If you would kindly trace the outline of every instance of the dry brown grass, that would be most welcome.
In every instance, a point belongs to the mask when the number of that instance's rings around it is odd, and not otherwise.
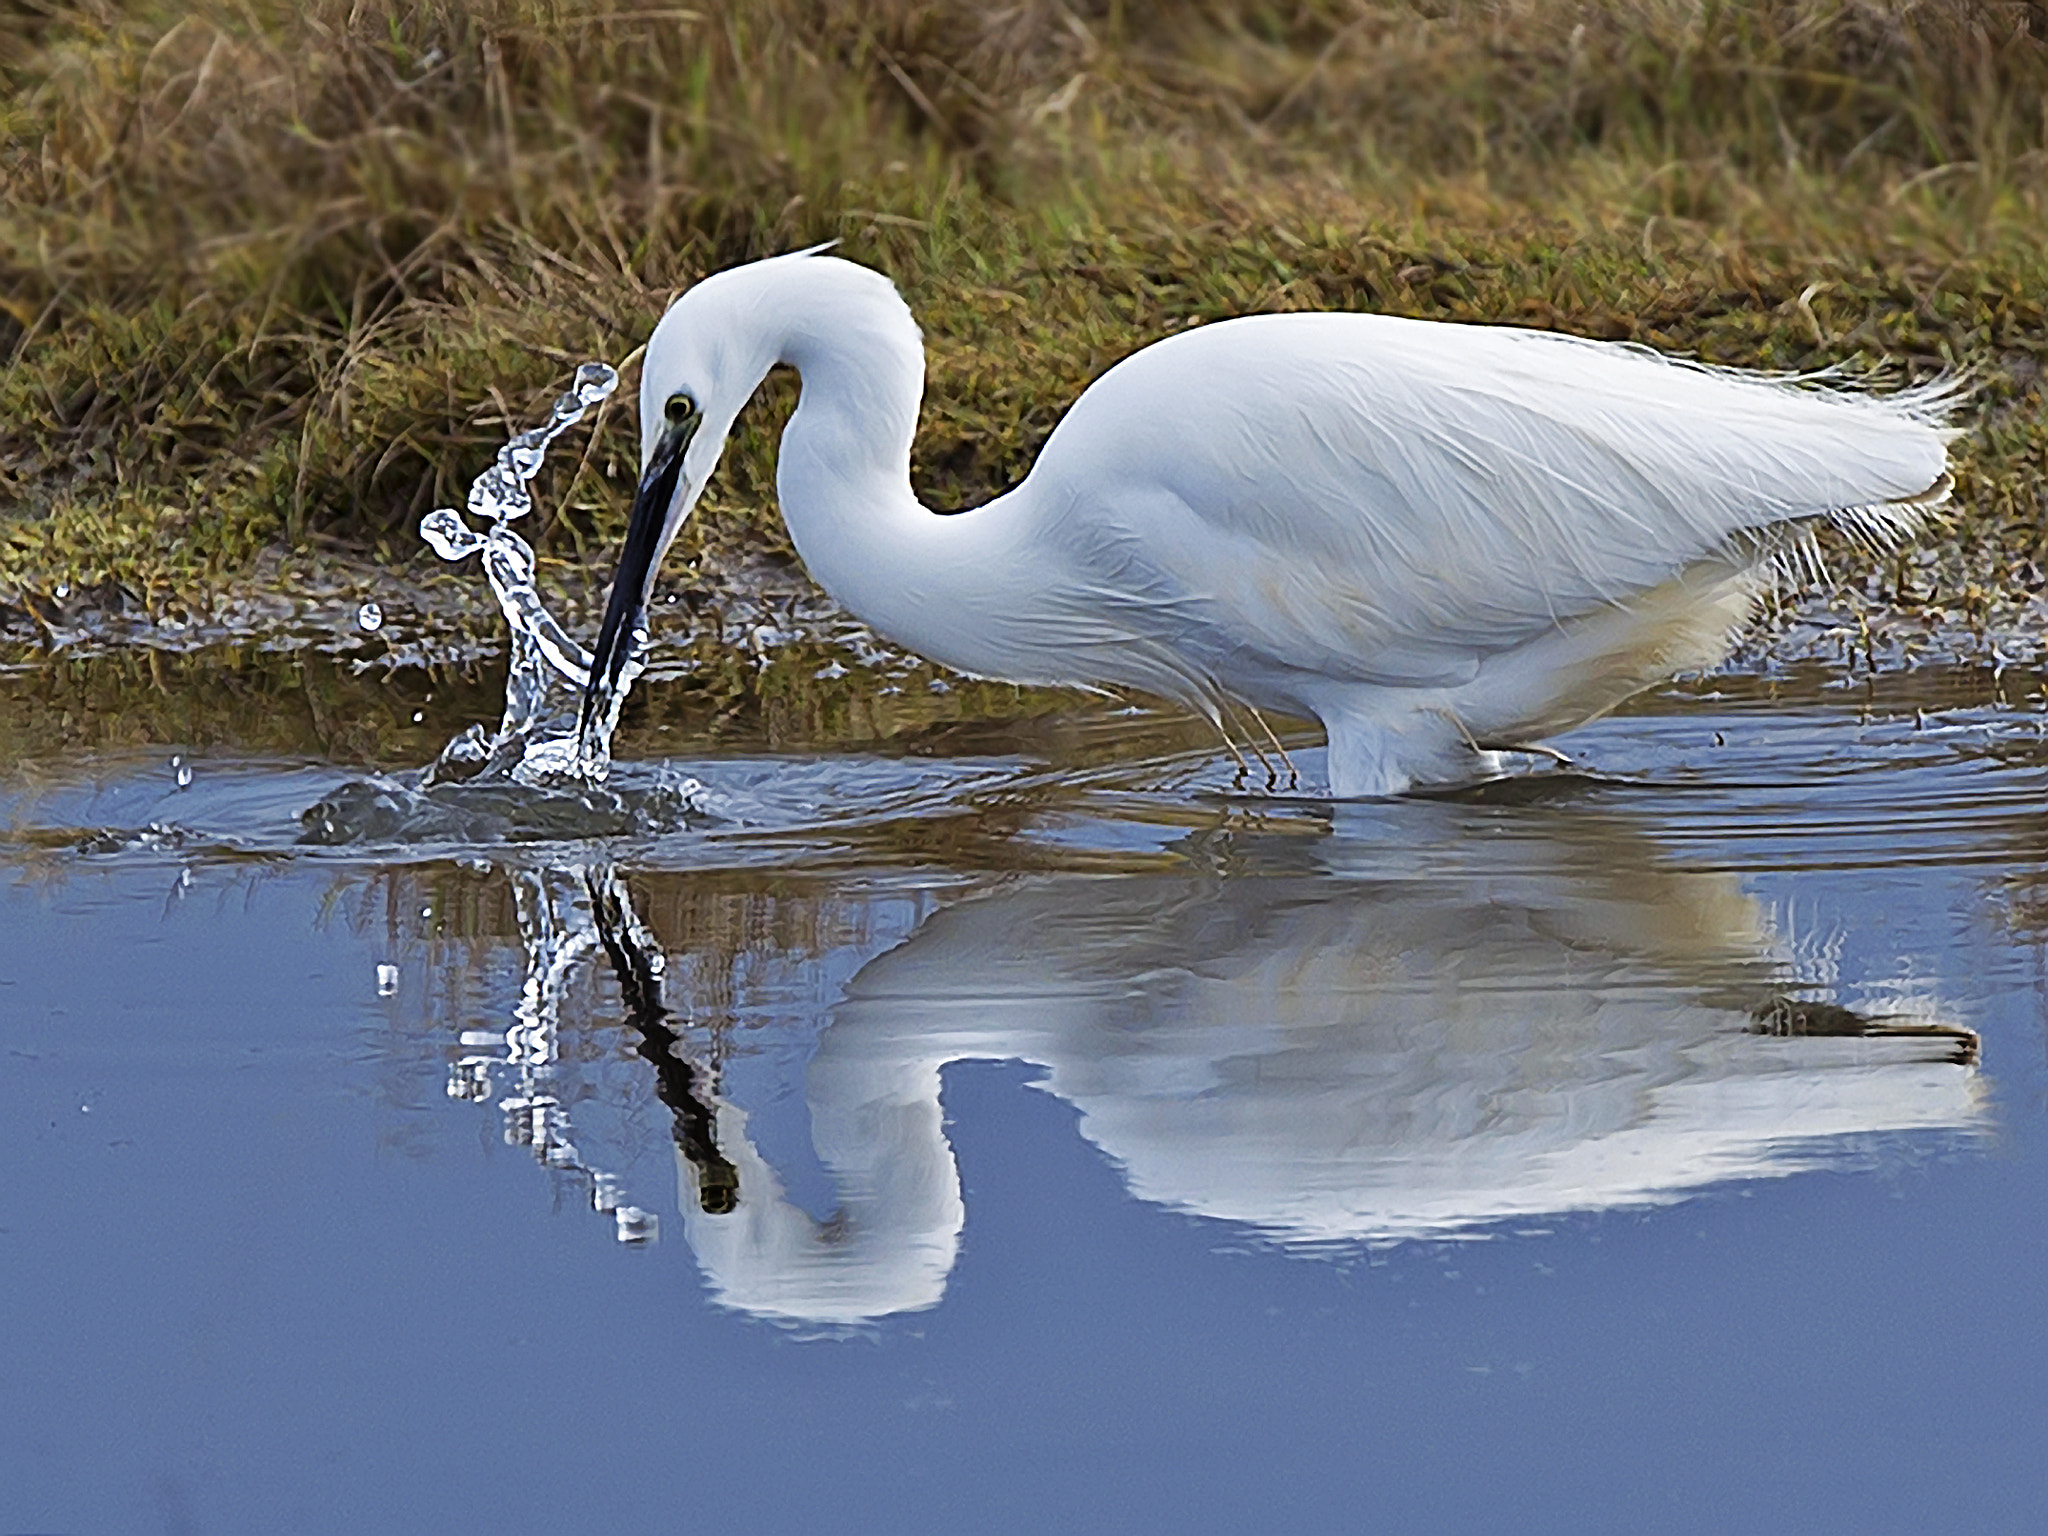
[[[896,275],[925,319],[935,358],[920,481],[937,499],[970,500],[1018,473],[1072,391],[1108,362],[1184,318],[1260,308],[1341,303],[1633,336],[1731,361],[1800,365],[1880,355],[1983,372],[1991,410],[1965,485],[1980,527],[2038,557],[2048,254],[2048,6],[2037,0],[1305,0],[1275,5],[1149,0],[703,0],[676,6],[208,0],[194,7],[109,0],[0,0],[0,347],[0,596],[116,579],[154,603],[175,589],[234,577],[267,548],[329,538],[408,555],[418,513],[456,497],[485,454],[585,356],[624,357],[677,287],[727,262],[829,237]],[[562,543],[609,529],[631,480],[630,435],[613,429],[560,500]],[[726,529],[766,536],[771,424],[754,415],[728,460]]]

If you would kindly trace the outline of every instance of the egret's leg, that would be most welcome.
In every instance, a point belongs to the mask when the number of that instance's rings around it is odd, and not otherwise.
[[[1287,773],[1287,788],[1291,791],[1298,789],[1300,781],[1298,772],[1283,744],[1261,712],[1255,708],[1247,705],[1246,711],[1262,732]],[[1278,788],[1278,778],[1269,771],[1267,788],[1270,793]]]
[[[1273,764],[1252,734],[1248,732],[1245,744],[1264,771],[1267,791],[1271,792],[1277,783],[1278,776]],[[1239,702],[1237,706],[1238,710],[1247,715],[1272,739],[1270,729],[1256,710],[1250,706]],[[1245,780],[1249,767],[1244,758],[1238,755],[1239,771],[1237,787],[1241,789],[1246,787]]]
[[[1232,784],[1235,789],[1242,790],[1248,785],[1250,771],[1250,765],[1235,743],[1227,726],[1222,710],[1218,708],[1209,710],[1209,718],[1223,744],[1234,760],[1237,767]]]
[[[1498,755],[1477,748],[1456,718],[1448,710],[1424,708],[1392,713],[1329,714],[1323,718],[1329,740],[1328,771],[1332,796],[1341,799],[1387,798],[1416,787],[1457,785],[1499,775]]]

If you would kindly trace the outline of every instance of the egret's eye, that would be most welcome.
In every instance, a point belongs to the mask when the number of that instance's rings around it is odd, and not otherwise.
[[[697,406],[690,394],[678,392],[668,397],[664,409],[665,419],[672,425],[682,425],[697,415]]]

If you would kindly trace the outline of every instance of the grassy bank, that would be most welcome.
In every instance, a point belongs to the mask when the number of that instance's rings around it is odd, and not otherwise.
[[[335,550],[426,569],[413,529],[588,357],[626,358],[672,293],[712,267],[826,238],[895,276],[925,325],[933,361],[916,477],[929,501],[968,503],[1017,477],[1073,393],[1118,356],[1186,321],[1281,307],[1341,306],[1550,326],[1774,368],[1889,362],[1905,375],[1964,366],[1983,384],[1941,560],[1887,573],[1909,599],[1977,611],[2041,583],[2048,415],[2048,7],[2037,0],[1435,0],[1302,0],[1289,4],[914,0],[706,0],[680,8],[257,0],[197,4],[0,0],[0,462],[0,619],[102,604],[190,614],[238,583],[289,581]],[[787,385],[749,413],[692,536],[707,573],[781,542],[770,464]],[[543,551],[570,561],[615,541],[635,468],[628,412],[613,407],[585,457],[547,484]]]

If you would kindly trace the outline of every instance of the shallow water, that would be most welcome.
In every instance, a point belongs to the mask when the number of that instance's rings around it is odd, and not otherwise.
[[[644,732],[613,787],[626,796],[697,781],[689,806],[621,834],[549,841],[481,820],[310,843],[304,813],[365,773],[337,713],[391,711],[368,740],[390,767],[426,762],[478,695],[401,676],[357,696],[280,673],[187,670],[116,709],[88,675],[1,677],[0,1103],[16,1134],[0,1199],[0,1531],[642,1529],[1834,1531],[2031,1530],[2047,1500],[2043,1196],[2048,1196],[2048,738],[2037,675],[1925,672],[1859,683],[1723,678],[1655,697],[1564,742],[1594,772],[1542,775],[1483,795],[1346,806],[1237,793],[1229,760],[1171,721],[1105,713],[939,725],[869,751]]]

